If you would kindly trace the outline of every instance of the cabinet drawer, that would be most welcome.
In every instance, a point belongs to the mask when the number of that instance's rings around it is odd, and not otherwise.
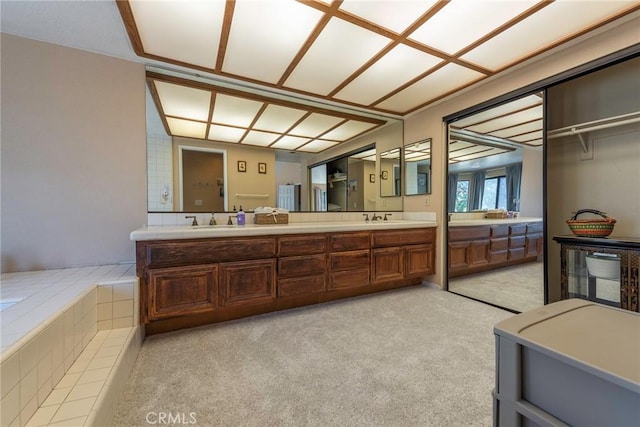
[[[535,223],[529,224],[526,225],[526,233],[529,234],[535,234],[542,233],[543,231],[543,225],[540,221],[539,223]]]
[[[319,274],[323,274],[326,269],[326,258],[325,254],[321,254],[317,255],[312,255],[291,257],[279,258],[278,263],[278,272],[279,276],[284,277],[307,276]]]
[[[274,300],[276,295],[275,260],[259,260],[228,263],[220,264],[220,281],[219,288],[220,306],[226,306],[250,305],[270,302]]]
[[[509,239],[510,238],[506,237],[505,238],[491,239],[490,242],[490,251],[498,251],[507,249],[509,246]]]
[[[508,260],[508,250],[501,250],[503,251],[490,252],[489,256],[489,260],[490,264],[493,264],[505,262]]]
[[[149,299],[148,316],[150,320],[154,320],[183,315],[200,313],[214,310],[217,306],[218,298],[218,269],[216,265],[205,265],[201,266],[168,268],[148,270]]]
[[[353,269],[368,268],[370,263],[369,250],[358,250],[360,251],[355,251],[335,253],[329,254],[329,266],[331,271],[335,271]]]
[[[478,239],[486,239],[490,237],[490,233],[491,229],[487,226],[482,226],[478,227],[449,227],[449,241],[466,241]]]
[[[145,265],[149,267],[164,266],[173,266],[183,264],[205,264],[223,261],[270,258],[274,257],[276,253],[276,238],[235,238],[228,240],[223,239],[219,240],[215,239],[199,241],[186,241],[141,243],[138,247],[138,256],[142,255],[145,259]]]
[[[491,237],[505,237],[509,235],[509,226],[507,225],[494,225],[496,226],[491,226]]]
[[[376,231],[371,233],[372,246],[376,247],[410,245],[411,244],[430,243],[435,241],[435,228],[427,228],[425,229],[411,229]]]
[[[509,237],[509,248],[520,248],[525,246],[526,238],[524,235],[523,236],[511,237]]]
[[[330,290],[358,287],[369,285],[369,268],[366,269],[352,270],[336,272],[330,274],[329,289]]]
[[[324,234],[319,235],[290,236],[278,238],[278,254],[281,256],[290,256],[310,254],[318,254],[326,252],[326,238]]]
[[[508,259],[511,260],[524,259],[525,249],[524,247],[521,248],[513,249],[509,249],[508,252]]]
[[[516,225],[512,225],[508,227],[510,227],[510,236],[523,235],[526,233],[526,228],[527,228],[526,224],[520,224]]]
[[[314,275],[316,276],[311,276],[295,278],[281,279],[278,280],[278,295],[279,297],[305,294],[323,292],[325,291],[325,275]]]
[[[348,233],[334,234],[329,236],[329,251],[347,251],[363,249],[368,249],[370,244],[370,232],[360,232],[358,233]]]

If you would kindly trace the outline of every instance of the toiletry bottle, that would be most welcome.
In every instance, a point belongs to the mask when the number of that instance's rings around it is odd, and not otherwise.
[[[237,225],[241,226],[245,225],[245,213],[243,210],[241,204],[237,214]]]

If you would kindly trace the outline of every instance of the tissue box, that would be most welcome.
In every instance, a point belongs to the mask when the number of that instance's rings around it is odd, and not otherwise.
[[[279,213],[275,214],[267,213],[256,213],[254,216],[254,223],[261,225],[273,225],[288,224],[288,213]]]

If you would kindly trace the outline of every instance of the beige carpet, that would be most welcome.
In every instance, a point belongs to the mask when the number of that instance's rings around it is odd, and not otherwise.
[[[467,296],[520,312],[528,311],[538,307],[544,305],[544,280],[543,261],[507,267],[492,271],[449,279],[449,290]]]
[[[494,346],[493,325],[514,314],[462,297],[423,286],[409,288],[148,337],[144,343],[118,407],[114,422],[116,426],[147,425],[158,421],[158,413],[182,414],[181,422],[190,421],[202,426],[490,426],[492,421],[492,390],[494,386]]]

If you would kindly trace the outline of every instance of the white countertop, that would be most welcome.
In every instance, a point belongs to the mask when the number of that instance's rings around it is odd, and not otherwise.
[[[247,224],[243,226],[234,225],[230,226],[225,225],[207,226],[145,226],[130,233],[130,239],[134,241],[147,240],[184,239],[215,237],[238,237],[281,234],[310,233],[318,233],[338,231],[352,231],[386,229],[399,229],[433,227],[437,227],[437,221],[407,220],[395,220],[381,221],[355,221],[303,222],[278,225],[265,225]]]
[[[476,219],[456,219],[452,220],[448,223],[450,227],[471,226],[496,225],[508,224],[507,225],[513,224],[522,223],[543,222],[543,219],[539,217],[519,217],[517,218],[495,219],[480,218]]]

